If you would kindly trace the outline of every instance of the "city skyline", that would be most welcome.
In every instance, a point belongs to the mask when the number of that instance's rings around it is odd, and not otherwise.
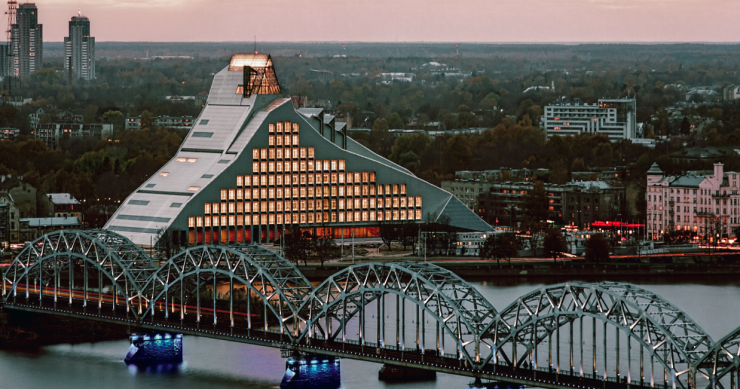
[[[230,0],[217,1],[218,7],[204,0],[157,0],[146,2],[135,0],[115,0],[71,2],[67,0],[36,1],[39,10],[39,22],[45,25],[45,39],[49,42],[61,42],[66,34],[67,20],[81,9],[83,15],[90,18],[98,41],[168,41],[177,42],[200,41],[251,41],[256,34],[258,41],[435,42],[529,43],[648,42],[738,42],[740,27],[735,22],[740,15],[740,10],[729,0],[659,0],[645,1],[627,0],[617,3],[604,0],[568,0],[555,3],[543,0],[526,0],[514,2],[463,0],[454,6],[462,12],[450,13],[449,3],[433,0],[429,2],[380,0],[345,3],[332,0],[319,0],[308,3],[293,4],[283,1],[253,3]],[[326,20],[332,23],[315,23],[316,20]],[[709,25],[723,28],[703,28]],[[291,11],[286,13],[286,5]]]

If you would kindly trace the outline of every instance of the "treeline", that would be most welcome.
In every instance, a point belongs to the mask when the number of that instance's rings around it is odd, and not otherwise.
[[[43,193],[70,193],[83,203],[83,210],[91,227],[100,227],[105,221],[104,216],[106,212],[112,213],[117,205],[169,160],[175,154],[185,135],[184,131],[172,130],[161,128],[117,132],[111,139],[103,141],[91,138],[69,138],[63,140],[58,148],[52,149],[46,146],[42,141],[21,136],[14,141],[0,141],[0,175],[23,176],[23,181],[32,185]]]

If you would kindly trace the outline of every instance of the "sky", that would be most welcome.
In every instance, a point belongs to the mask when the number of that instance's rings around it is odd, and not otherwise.
[[[44,42],[60,42],[67,35],[69,18],[77,14],[79,8],[91,21],[91,30],[97,41],[153,41],[157,42],[196,41],[252,41],[255,34],[258,41],[417,42],[485,42],[490,43],[535,42],[555,43],[572,42],[740,42],[740,0],[259,0],[38,0],[39,21],[44,24]]]

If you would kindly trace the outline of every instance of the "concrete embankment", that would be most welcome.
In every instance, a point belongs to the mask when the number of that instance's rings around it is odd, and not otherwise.
[[[587,277],[608,279],[614,277],[689,276],[740,275],[740,254],[702,255],[685,254],[673,256],[663,256],[648,259],[635,257],[623,257],[612,259],[609,263],[597,264],[580,260],[567,260],[555,262],[529,262],[525,260],[501,261],[497,266],[496,262],[468,260],[463,262],[455,261],[432,261],[436,264],[449,270],[466,279],[471,278],[552,277],[565,277],[575,279]],[[299,265],[299,269],[312,281],[322,281],[326,278],[350,265],[345,263],[338,264],[332,263],[323,267]],[[403,260],[416,260],[410,257]]]
[[[33,347],[51,344],[92,342],[96,341],[126,339],[129,331],[128,327],[89,320],[81,320],[46,314],[4,310],[0,315],[0,348]]]

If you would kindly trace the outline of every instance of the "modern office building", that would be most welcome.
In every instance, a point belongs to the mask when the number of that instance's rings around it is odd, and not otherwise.
[[[636,100],[632,98],[624,99],[601,99],[595,104],[589,104],[578,102],[557,101],[545,107],[545,111],[541,121],[541,129],[545,132],[548,139],[554,135],[571,136],[582,133],[593,134],[599,133],[607,135],[611,140],[630,139],[642,137],[637,131],[636,116]]]
[[[707,241],[734,236],[733,230],[740,225],[740,194],[738,194],[738,181],[740,173],[723,170],[723,164],[715,162],[712,174],[698,175],[666,176],[656,163],[647,171],[647,233],[653,240],[661,240],[665,233],[678,231],[696,240]]]
[[[488,231],[492,228],[449,193],[414,176],[410,171],[373,153],[327,122],[322,109],[295,109],[290,98],[283,98],[270,55],[238,54],[233,56],[228,66],[215,75],[206,105],[175,156],[139,188],[128,197],[104,227],[119,233],[145,247],[156,241],[161,230],[171,234],[177,243],[196,244],[265,242],[275,240],[288,230],[320,228],[321,234],[362,237],[378,236],[381,222],[447,224],[462,231]]]
[[[69,73],[71,67],[71,75],[75,78],[87,80],[93,80],[95,77],[95,38],[90,35],[90,23],[89,19],[81,14],[77,16],[72,17],[69,23],[69,36],[64,38],[65,52],[65,70]]]
[[[11,70],[11,74],[17,77],[24,78],[42,67],[43,59],[43,26],[38,23],[38,9],[34,3],[25,3],[19,5],[16,14],[16,23],[11,26],[12,57]]]

